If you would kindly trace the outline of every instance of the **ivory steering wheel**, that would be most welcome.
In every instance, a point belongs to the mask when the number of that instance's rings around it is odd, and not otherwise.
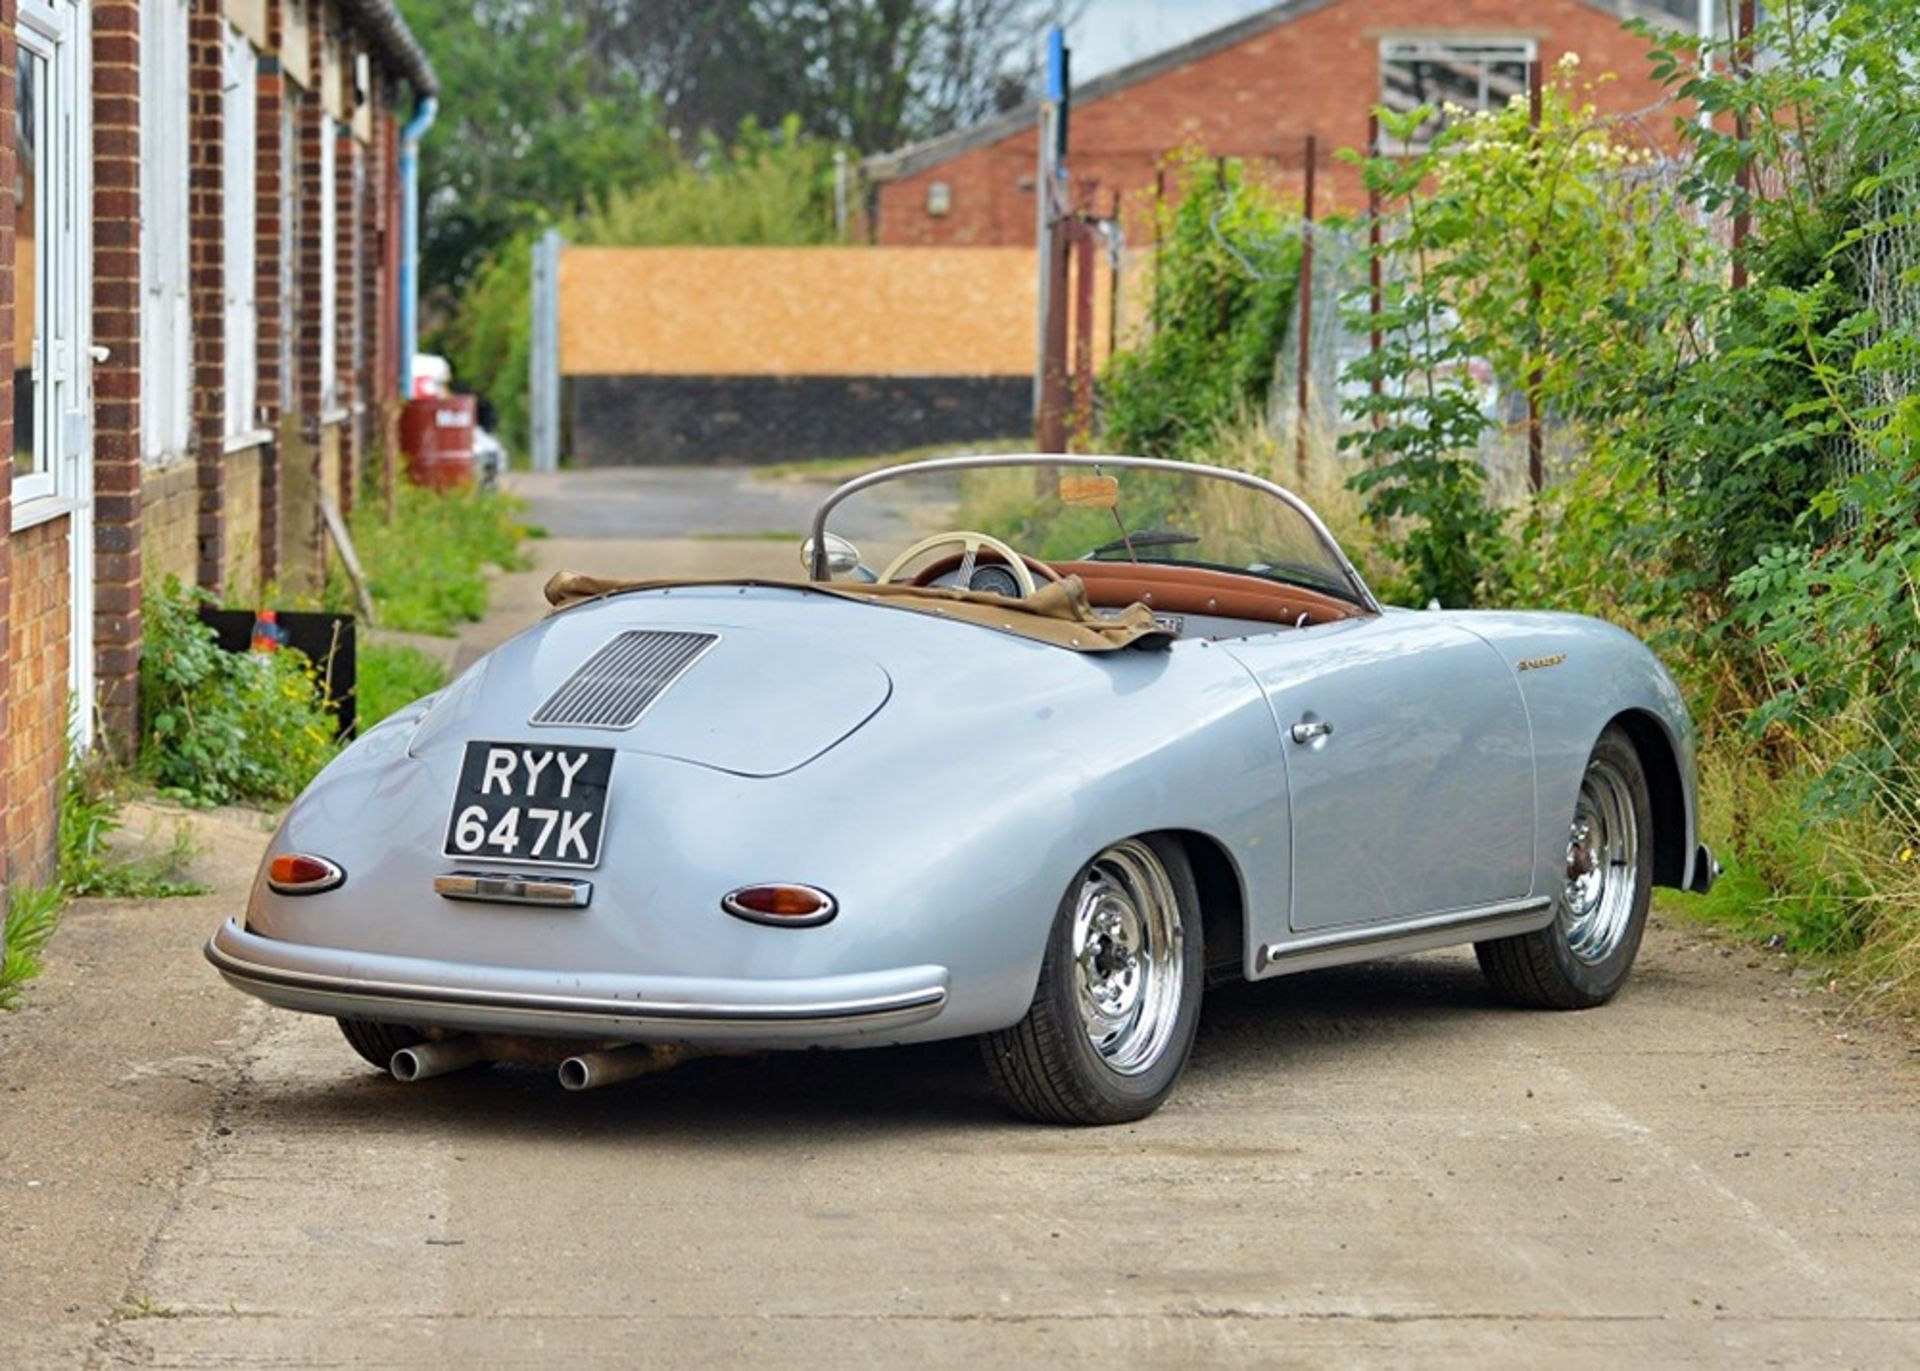
[[[1009,545],[993,536],[978,531],[958,530],[933,535],[916,542],[889,563],[879,579],[880,584],[894,584],[904,568],[929,551],[948,545],[959,545],[962,555],[957,574],[957,588],[967,590],[979,552],[983,547],[994,553],[1004,562],[1015,579],[1023,598],[1032,596],[1036,590],[1036,583],[1027,561]],[[1053,581],[1060,578],[1049,567],[1042,572]]]

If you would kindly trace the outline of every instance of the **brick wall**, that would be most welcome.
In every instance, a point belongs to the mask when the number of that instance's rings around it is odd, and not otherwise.
[[[10,535],[11,582],[7,608],[10,625],[9,707],[4,747],[9,775],[6,832],[10,879],[26,885],[42,884],[54,877],[59,784],[65,758],[71,640],[69,520],[62,516]]]
[[[221,0],[192,0],[189,22],[190,199],[189,203],[190,273],[194,363],[193,424],[198,495],[196,580],[203,588],[218,589],[225,569],[225,427],[224,77],[225,71],[224,24]]]
[[[1075,181],[1097,180],[1103,207],[1115,189],[1125,196],[1131,242],[1150,238],[1145,217],[1158,169],[1168,153],[1195,142],[1212,154],[1277,161],[1281,188],[1297,195],[1305,133],[1319,139],[1317,196],[1323,206],[1361,207],[1365,194],[1356,170],[1333,157],[1336,149],[1365,145],[1370,110],[1380,95],[1379,40],[1396,32],[1438,37],[1450,33],[1535,37],[1548,71],[1568,50],[1581,54],[1584,77],[1619,75],[1593,95],[1602,111],[1627,112],[1655,104],[1664,94],[1647,73],[1647,41],[1621,28],[1619,17],[1583,0],[1335,0],[1246,38],[1239,43],[1073,108],[1070,169]],[[1029,127],[877,188],[876,240],[887,245],[1012,245],[1032,242],[1035,230],[1036,131]],[[927,214],[928,187],[935,181],[950,187],[951,211],[940,218]]]
[[[195,585],[199,570],[198,526],[199,494],[197,463],[185,460],[177,460],[161,467],[149,467],[144,470],[140,500],[140,554],[144,571],[157,583],[172,575],[184,585]]]
[[[280,470],[282,578],[292,589],[317,588],[324,577],[324,554],[319,499],[327,489],[321,469],[320,436],[322,327],[320,310],[322,250],[321,217],[328,209],[321,182],[322,165],[321,138],[327,134],[327,118],[317,94],[288,86],[287,99],[294,112],[293,138],[295,221],[292,245],[292,291],[291,392],[285,397],[290,417],[297,418],[298,444],[286,444]],[[310,6],[312,50],[317,54],[322,49],[321,6]]]
[[[259,498],[258,559],[262,585],[277,580],[280,566],[280,470],[282,451],[278,436],[284,410],[285,382],[283,363],[285,341],[284,236],[287,226],[283,200],[288,185],[284,162],[286,81],[277,57],[263,57],[258,67],[256,93],[256,357],[257,361],[256,398],[263,428],[275,435],[259,454]],[[266,0],[268,37],[271,51],[279,51],[283,13],[279,0]]]
[[[107,350],[107,360],[94,364],[94,653],[98,687],[97,706],[102,742],[123,759],[130,759],[138,744],[137,701],[143,564],[141,556],[140,261],[140,0],[95,0],[93,7],[93,280],[92,343]]]
[[[224,481],[226,531],[223,544],[225,558],[220,581],[223,604],[248,605],[255,601],[263,584],[260,557],[262,547],[261,520],[262,509],[261,484],[265,445],[239,449],[226,455]]]
[[[12,194],[0,194],[0,397],[0,454],[14,451],[12,390],[15,326],[13,265],[16,249]],[[11,499],[12,461],[0,462],[0,740],[11,736],[12,615],[10,605],[12,580]],[[0,0],[0,131],[10,132],[15,126],[15,75],[16,71],[15,0]],[[10,748],[0,753],[0,816],[11,815],[13,788]],[[0,136],[0,188],[10,188],[15,184],[14,138]],[[0,911],[4,910],[11,873],[11,847],[0,830]]]
[[[338,404],[352,411],[361,400],[359,385],[360,335],[359,247],[362,231],[359,192],[360,145],[346,126],[327,132],[336,139],[332,212],[335,217],[335,373]],[[339,426],[338,482],[325,485],[343,515],[351,511],[357,491],[361,450],[358,415],[352,415]]]

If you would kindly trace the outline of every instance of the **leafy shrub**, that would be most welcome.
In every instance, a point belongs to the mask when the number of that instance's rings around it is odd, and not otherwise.
[[[207,887],[183,878],[184,870],[195,854],[191,836],[184,823],[177,827],[169,850],[157,856],[118,858],[111,853],[111,837],[122,829],[120,814],[124,799],[118,788],[120,776],[101,753],[71,757],[63,780],[59,821],[59,885],[71,897],[128,898],[165,898],[203,893]]]
[[[449,636],[463,623],[478,620],[486,610],[489,592],[484,567],[517,568],[523,564],[519,549],[525,532],[518,518],[523,506],[510,494],[473,488],[440,492],[403,481],[396,495],[395,517],[388,519],[377,501],[366,502],[355,511],[351,532],[383,627]],[[344,572],[335,565],[327,602],[344,610],[354,603]]]
[[[1245,409],[1264,412],[1295,301],[1300,260],[1297,219],[1283,211],[1273,192],[1251,179],[1241,161],[1210,159],[1190,150],[1175,162],[1177,197],[1161,209],[1147,332],[1131,346],[1114,354],[1101,378],[1104,442],[1114,450],[1164,457],[1189,456]]]
[[[301,653],[287,647],[272,653],[228,653],[219,648],[214,631],[198,619],[197,608],[213,597],[170,578],[143,597],[145,643],[141,666],[142,769],[163,792],[190,803],[219,804],[245,800],[290,801],[334,754],[335,720],[330,706],[321,699],[313,666]]]
[[[0,944],[0,1011],[15,1008],[21,987],[38,975],[41,968],[40,955],[56,925],[65,903],[64,894],[57,885],[33,888],[16,885],[9,888],[4,920],[4,936]]]
[[[360,650],[357,665],[357,728],[363,732],[411,702],[444,686],[447,681],[446,673],[438,661],[418,649],[402,645],[380,643],[364,645]]]

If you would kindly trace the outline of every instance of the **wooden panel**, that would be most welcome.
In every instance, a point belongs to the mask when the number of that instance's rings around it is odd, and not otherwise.
[[[251,41],[257,49],[266,50],[269,46],[268,35],[267,0],[223,0],[223,11],[229,23]]]
[[[350,117],[346,95],[345,79],[346,65],[341,42],[330,34],[323,39],[317,82],[324,110],[335,121],[345,123]]]
[[[309,5],[321,0],[285,0],[282,16],[280,57],[283,72],[289,81],[310,91],[314,81],[310,35]]]
[[[560,321],[562,371],[569,375],[961,377],[1030,375],[1034,366],[1036,273],[1031,249],[822,248],[567,248],[561,256]],[[1097,286],[1097,336],[1105,346],[1107,289],[1103,270]]]

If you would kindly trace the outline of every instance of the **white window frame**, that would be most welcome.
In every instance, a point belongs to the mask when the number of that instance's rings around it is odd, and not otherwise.
[[[258,426],[257,290],[255,277],[257,258],[257,58],[247,36],[231,25],[227,26],[223,88],[223,202],[225,438],[232,440],[253,436]]]
[[[1490,68],[1503,64],[1525,64],[1530,71],[1539,62],[1539,44],[1535,38],[1439,34],[1390,37],[1380,39],[1380,102],[1391,109],[1401,107],[1391,96],[1388,83],[1390,69],[1401,64],[1420,62],[1443,62],[1479,67],[1478,95],[1473,102],[1455,101],[1479,112],[1498,107],[1489,83]],[[1410,144],[1404,147],[1389,139],[1383,153],[1422,152],[1447,123],[1444,111],[1422,128]]]
[[[16,294],[30,290],[35,331],[29,363],[37,382],[33,417],[34,470],[12,476],[10,526],[16,530],[66,514],[87,498],[90,475],[89,323],[83,295],[90,281],[90,232],[78,208],[89,195],[90,177],[84,150],[77,144],[76,121],[83,118],[88,71],[77,35],[84,31],[71,0],[20,0],[16,16],[16,49],[41,59],[44,74],[35,91],[35,136],[40,152],[34,189],[33,282],[15,281]]]
[[[141,0],[141,329],[140,346],[142,457],[149,464],[164,464],[184,457],[191,449],[194,369],[190,271],[189,166],[189,57],[187,0]]]
[[[333,119],[325,118],[323,124],[320,166],[321,197],[320,252],[320,307],[321,311],[320,374],[321,407],[323,415],[330,413],[338,406],[337,329],[338,196],[337,191],[338,145],[342,131]]]

